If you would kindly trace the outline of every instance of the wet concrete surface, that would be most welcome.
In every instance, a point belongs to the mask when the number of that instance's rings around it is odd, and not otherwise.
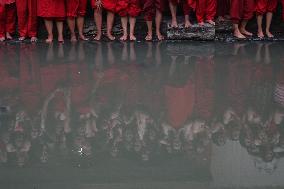
[[[284,126],[284,83],[283,44],[276,42],[244,42],[238,43],[169,41],[148,43],[144,42],[129,43],[111,42],[84,42],[47,45],[43,43],[36,44],[9,42],[0,44],[0,184],[6,188],[173,188],[283,188],[284,162],[283,156]]]

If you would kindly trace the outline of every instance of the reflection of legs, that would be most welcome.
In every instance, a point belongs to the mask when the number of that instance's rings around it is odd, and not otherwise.
[[[110,40],[114,41],[112,40],[115,40],[115,38],[112,34],[113,23],[114,21],[114,15],[115,17],[114,13],[110,12],[108,12],[107,15],[107,36]]]
[[[176,3],[175,3],[171,0],[169,0],[169,5],[171,13],[172,19],[171,26],[175,28],[179,27],[178,26],[177,19],[177,7]]]
[[[134,44],[136,43],[130,43],[130,61],[132,62],[136,62],[136,54]]]
[[[102,9],[97,9],[97,7],[94,11],[94,17],[97,30],[97,34],[95,38],[93,39],[97,40],[100,40],[102,35]]]
[[[270,64],[271,62],[270,48],[270,44],[265,44],[265,54],[264,61],[266,64]]]
[[[108,62],[110,65],[115,63],[115,59],[112,46],[112,43],[107,43],[108,50],[108,54],[107,58]]]
[[[127,27],[128,23],[128,18],[126,15],[125,17],[121,17],[121,22],[123,30],[123,34],[121,38],[119,39],[122,41],[126,41],[128,36],[128,30],[127,29],[128,25]]]
[[[53,21],[52,20],[48,20],[46,19],[44,20],[46,29],[48,33],[48,36],[46,40],[47,43],[51,43],[53,40]]]
[[[272,12],[268,12],[266,16],[266,34],[269,38],[273,38],[274,36],[270,31],[271,21],[272,23],[273,13]]]
[[[129,17],[130,27],[130,40],[132,41],[136,41],[136,38],[134,32],[135,34],[135,27],[136,21],[136,17]]]
[[[60,43],[64,42],[63,33],[63,22],[61,21],[57,21],[56,23],[58,34],[58,42],[60,42]]]

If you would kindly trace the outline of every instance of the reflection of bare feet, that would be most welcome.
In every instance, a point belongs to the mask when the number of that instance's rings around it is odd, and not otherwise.
[[[189,28],[193,25],[189,22],[191,21],[185,21],[185,28]]]
[[[156,33],[158,34],[156,34],[159,41],[160,41],[164,40],[164,36],[159,32]]]
[[[130,34],[130,41],[136,41],[137,40],[135,36],[136,35]]]
[[[31,43],[37,42],[38,38],[36,37],[31,37],[30,41],[33,42]]]
[[[121,41],[126,41],[128,37],[127,34],[125,34],[121,37],[120,38]]]
[[[5,41],[5,37],[0,37],[0,42],[1,42]]]
[[[263,39],[264,37],[263,31],[258,31],[257,35],[259,37],[257,38]]]
[[[20,41],[24,41],[25,39],[25,37],[19,37],[18,40]]]
[[[266,31],[266,34],[268,38],[274,38],[274,36],[270,31]]]
[[[53,36],[51,35],[50,34],[46,40],[46,43],[52,43],[53,41]]]
[[[83,34],[79,34],[79,39],[83,41],[87,41],[90,40],[83,35]]]
[[[198,25],[202,27],[205,25],[204,22],[199,22]]]
[[[8,32],[6,32],[6,39],[8,40],[12,40],[13,39],[10,33]]]
[[[234,37],[238,38],[239,39],[245,39],[246,38],[239,30],[235,30],[234,33]]]
[[[250,32],[249,32],[245,29],[240,29],[240,32],[244,35],[248,36],[252,36],[254,35]]]
[[[215,26],[215,22],[212,20],[206,20],[208,21],[205,21],[211,25]]]
[[[178,25],[177,20],[173,19],[171,23],[171,27],[174,28],[178,28]]]
[[[151,32],[150,34],[149,31],[147,35],[145,38],[146,41],[152,41],[153,36]]]
[[[115,37],[111,34],[113,33],[107,33],[107,38],[112,41],[116,40],[115,39]]]
[[[74,34],[72,35],[71,36],[70,41],[73,42],[77,42],[77,38],[75,34]],[[59,39],[58,40],[59,42]]]

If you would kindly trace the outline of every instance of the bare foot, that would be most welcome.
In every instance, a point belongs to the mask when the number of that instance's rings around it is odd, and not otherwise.
[[[47,37],[49,38],[46,39],[46,43],[52,43],[53,41],[53,36],[51,35]]]
[[[107,33],[107,38],[112,41],[116,40],[115,39],[115,37],[111,34],[113,33]]]
[[[153,37],[152,33],[148,33],[146,37],[145,38],[146,41],[152,41],[152,37],[153,39],[152,35]]]
[[[136,35],[130,34],[130,41],[136,41],[137,40],[135,36]]]
[[[263,39],[264,37],[263,31],[258,31],[257,35],[259,37],[257,38]]]
[[[235,30],[234,33],[234,37],[238,38],[239,39],[245,39],[246,38],[239,30]]]
[[[270,31],[266,31],[266,34],[268,38],[274,38],[274,36]]]
[[[192,25],[190,21],[185,21],[185,28],[190,28]]]
[[[202,27],[206,24],[204,22],[202,22],[198,23],[198,25]]]
[[[126,41],[128,37],[125,33],[120,39],[122,41]]]
[[[225,20],[226,19],[222,16],[220,16],[216,19],[220,22],[224,22]]]
[[[33,43],[37,42],[38,38],[36,37],[31,37],[30,41]]]
[[[79,34],[79,39],[83,41],[87,41],[90,40],[83,35],[83,34]]]
[[[0,42],[4,42],[5,41],[5,37],[0,37]]]
[[[172,28],[178,28],[178,24],[176,20],[172,20],[171,25]]]
[[[20,41],[24,41],[25,39],[25,37],[19,37],[18,40]]]
[[[13,39],[10,33],[8,32],[6,32],[6,39],[8,40],[12,40]]]
[[[208,23],[211,25],[215,26],[215,22],[212,20],[207,20],[207,24]]]
[[[252,36],[254,35],[250,32],[249,32],[245,29],[240,29],[240,32],[244,35],[248,36]]]
[[[75,34],[71,34],[71,36],[70,41],[73,42],[77,42],[77,38]],[[58,40],[59,42],[59,39]]]
[[[63,36],[59,35],[58,38],[58,42],[60,43],[64,43],[64,39]]]
[[[156,34],[159,41],[160,41],[164,40],[164,36],[159,32],[156,33],[158,34]]]

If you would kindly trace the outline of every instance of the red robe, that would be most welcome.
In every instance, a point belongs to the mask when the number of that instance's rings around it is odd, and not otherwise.
[[[142,7],[143,11],[142,9],[144,15],[144,19],[147,21],[151,21],[155,18],[156,10],[159,10],[160,12],[164,12],[165,8],[166,4],[165,6],[165,1],[163,0],[142,0],[143,5]]]
[[[16,29],[16,9],[15,0],[4,0],[4,4],[1,4],[0,2],[0,37],[5,37],[5,32],[14,33]]]
[[[173,4],[177,6],[180,2],[182,5],[184,15],[189,15],[191,10],[191,8],[188,3],[187,0],[170,0]]]
[[[198,23],[200,23],[209,20],[214,20],[215,14],[216,16],[217,6],[217,0],[188,0],[188,2],[189,6],[195,10],[196,10],[196,15]]]
[[[53,19],[60,20],[64,20],[66,16],[66,11],[65,0],[39,0],[37,6],[37,15],[46,19]]]
[[[18,31],[20,36],[23,37],[36,37],[37,35],[37,0],[16,0],[17,11],[18,21]]]
[[[276,9],[278,4],[278,0],[257,0],[256,3],[256,14],[261,15],[262,15],[268,12],[275,12]]]
[[[77,16],[83,17],[85,16],[87,7],[87,0],[68,0],[68,3],[66,4],[67,16],[68,17],[79,17]]]
[[[254,0],[232,0],[231,3],[231,8],[230,13],[232,21],[235,24],[239,24],[241,20],[250,20],[253,16],[255,8],[255,5]]]
[[[116,8],[115,9],[119,16],[124,17],[128,16],[133,17],[137,17],[141,12],[140,0],[117,0]]]
[[[223,17],[230,14],[231,0],[217,0],[217,16],[221,16]]]

